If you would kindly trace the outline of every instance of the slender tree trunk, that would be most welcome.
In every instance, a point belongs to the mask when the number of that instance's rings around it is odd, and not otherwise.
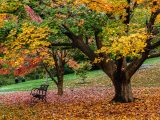
[[[57,94],[61,96],[63,95],[63,76],[59,76],[58,78],[58,82],[57,86],[58,90]]]
[[[134,100],[131,87],[131,83],[130,78],[125,77],[127,76],[122,75],[119,77],[115,76],[113,80],[112,79],[115,90],[115,95],[113,99],[111,100],[114,102],[133,102]]]

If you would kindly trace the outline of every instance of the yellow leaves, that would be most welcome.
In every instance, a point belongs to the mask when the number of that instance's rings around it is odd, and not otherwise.
[[[105,58],[99,57],[98,58],[94,58],[96,59],[92,62],[95,63],[99,63]]]
[[[17,21],[17,17],[11,14],[7,13],[0,13],[0,27],[1,29],[4,25],[5,21],[15,21],[13,22]]]
[[[140,53],[143,52],[144,47],[146,47],[146,45],[145,41],[147,38],[147,36],[146,35],[142,35],[138,33],[136,34],[132,34],[129,36],[123,36],[120,38],[116,40],[114,40],[111,46],[111,50],[112,52],[110,53],[114,53],[116,55],[121,54],[119,55],[126,56],[136,56]]]
[[[156,23],[159,23],[160,21],[160,14],[159,14],[156,19]]]
[[[105,46],[104,46],[100,49],[95,52],[96,53],[98,54],[101,53],[111,54],[116,57],[117,60],[120,57],[125,56],[123,57],[130,56],[139,56],[140,53],[144,52],[144,48],[146,47],[146,41],[148,36],[146,34],[138,33],[134,33],[136,34],[131,34],[128,36],[121,36],[120,38],[116,37],[109,38],[110,43],[109,43]],[[101,60],[97,58],[95,59],[95,63],[99,62]]]
[[[15,28],[11,30],[9,34],[6,38],[12,40],[17,39],[15,38],[17,33],[17,29]]]
[[[5,37],[9,40],[5,43],[7,50],[4,51],[5,57],[6,59],[10,60],[13,65],[13,67],[15,67],[22,64],[24,61],[23,57],[24,59],[27,55],[36,56],[37,54],[37,52],[39,52],[43,49],[44,49],[41,53],[40,55],[43,59],[45,55],[47,55],[48,50],[48,46],[51,44],[47,40],[51,32],[49,28],[47,27],[43,27],[34,25],[30,23],[25,23],[23,24],[22,25],[21,30],[18,31],[16,28],[12,29],[7,37]],[[47,58],[46,56],[45,58]],[[11,51],[13,52],[10,52]]]
[[[30,45],[32,48],[33,49],[40,46],[40,45],[45,46],[49,46],[50,44],[46,41],[50,33],[50,31],[48,27],[37,27],[35,26],[30,24],[24,23],[22,26],[22,32],[18,34],[17,40],[19,40],[15,42],[19,42],[18,41],[21,43],[27,44],[31,44]]]
[[[9,12],[13,12],[18,9],[21,5],[22,4],[18,1],[11,1],[1,0],[0,3],[1,4],[0,7],[0,12],[7,12],[5,13]]]
[[[103,46],[102,48],[94,52],[98,54],[100,53],[103,53],[109,50],[107,48]]]

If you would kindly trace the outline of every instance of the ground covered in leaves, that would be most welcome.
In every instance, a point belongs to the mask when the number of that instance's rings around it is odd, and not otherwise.
[[[95,77],[95,79],[92,78],[92,85],[83,85],[80,87],[73,87],[65,88],[64,94],[61,98],[56,94],[56,90],[48,91],[47,99],[48,103],[45,103],[35,100],[35,103],[31,102],[30,92],[16,92],[0,93],[0,120],[58,120],[62,120],[66,119],[71,120],[81,120],[85,119],[92,120],[160,120],[160,81],[159,77],[160,69],[160,64],[156,65],[142,68],[134,75],[132,79],[133,93],[134,97],[137,98],[135,102],[131,103],[111,103],[110,101],[113,97],[114,92],[108,79],[103,75]],[[72,87],[72,84],[68,85]]]
[[[110,103],[110,101],[113,96],[113,88],[103,87],[83,87],[85,88],[65,89],[64,96],[60,97],[56,95],[56,91],[49,91],[47,97],[47,104],[39,101],[31,102],[31,97],[28,92],[17,92],[5,94],[0,94],[0,120],[11,120],[9,119],[18,120],[45,120],[49,119],[56,120],[65,119],[74,120],[81,119],[85,119],[94,120],[92,119],[103,120],[128,120],[160,120],[160,87],[139,87],[141,88],[133,87],[133,95],[137,98],[135,102],[131,103]]]

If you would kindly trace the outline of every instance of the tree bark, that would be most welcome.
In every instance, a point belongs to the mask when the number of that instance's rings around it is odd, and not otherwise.
[[[63,76],[59,76],[58,78],[58,82],[57,86],[58,90],[57,94],[61,96],[63,95]]]
[[[56,83],[58,90],[57,94],[61,96],[63,95],[63,82],[64,70],[64,66],[66,62],[64,58],[66,57],[66,51],[62,50],[64,51],[53,51],[53,58],[55,62],[55,68],[56,72],[57,76],[56,74],[57,78],[57,83]]]
[[[114,102],[130,102],[134,101],[134,100],[131,88],[131,79],[130,81],[131,75],[130,77],[127,70],[126,72],[127,61],[126,63],[126,58],[124,57],[122,58],[117,60],[115,64],[116,64],[116,69],[113,74],[112,79],[113,84],[115,89],[115,95],[113,99],[111,100]]]
[[[111,100],[114,102],[122,102],[126,103],[129,102],[133,102],[134,100],[131,87],[131,83],[130,78],[124,77],[126,76],[120,75],[122,76],[118,78],[116,75],[113,80],[112,79],[115,90],[115,95],[113,99]]]

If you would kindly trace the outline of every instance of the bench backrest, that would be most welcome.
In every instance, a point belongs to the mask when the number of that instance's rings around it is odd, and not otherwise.
[[[46,91],[47,91],[47,90],[49,86],[49,85],[42,84],[39,89],[39,90]]]

